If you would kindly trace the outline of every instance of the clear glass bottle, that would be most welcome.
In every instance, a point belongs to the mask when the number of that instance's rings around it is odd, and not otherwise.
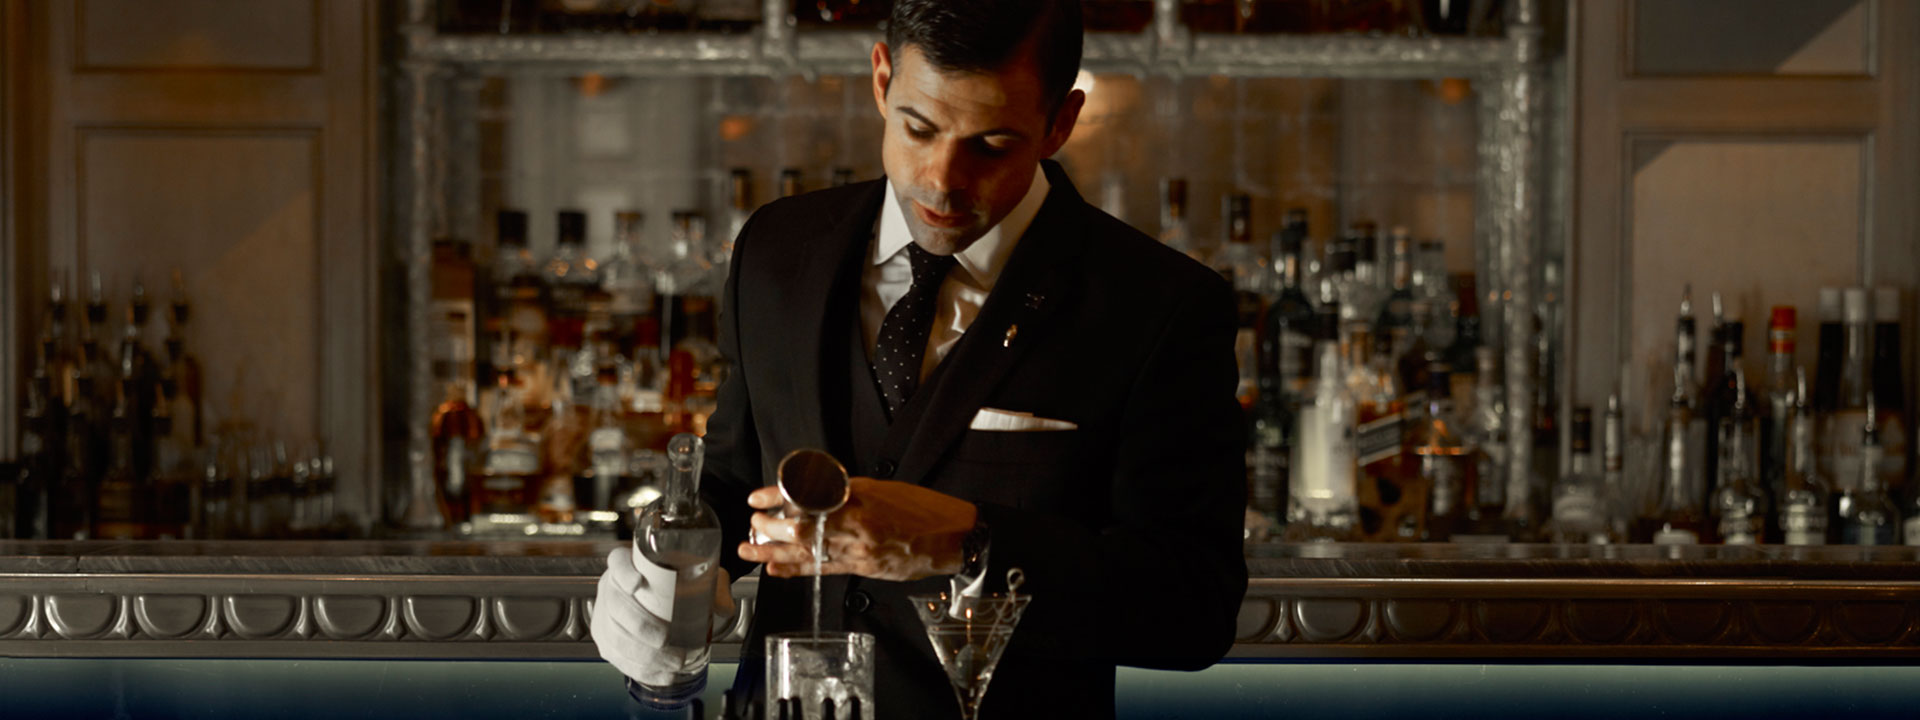
[[[662,708],[680,708],[690,703],[705,688],[710,654],[710,634],[722,534],[718,519],[698,494],[705,447],[699,436],[683,432],[670,441],[667,454],[672,467],[659,499],[642,507],[636,520],[635,551],[637,568],[656,593],[670,587],[671,604],[666,619],[663,656],[682,658],[666,684],[637,683],[647,704]]]
[[[1358,408],[1348,387],[1339,344],[1338,305],[1322,305],[1318,310],[1318,326],[1316,334],[1316,373],[1311,400],[1303,403],[1298,414],[1298,441],[1294,447],[1285,537],[1291,541],[1342,541],[1354,538],[1358,523],[1356,432]]]
[[[1793,357],[1796,351],[1797,317],[1796,309],[1791,306],[1774,306],[1771,311],[1768,333],[1768,351],[1766,396],[1760,417],[1760,470],[1758,474],[1767,490],[1776,498],[1784,497],[1787,468],[1786,456],[1795,409],[1797,390]]]
[[[1592,409],[1584,406],[1573,409],[1571,444],[1572,458],[1571,472],[1561,477],[1552,490],[1551,513],[1548,525],[1548,536],[1552,542],[1562,544],[1581,544],[1598,541],[1606,543],[1609,529],[1605,509],[1610,499],[1606,496],[1602,477],[1597,471],[1592,454]]]
[[[599,288],[600,281],[597,262],[586,253],[587,218],[583,211],[563,210],[557,214],[556,250],[546,263],[544,277],[551,302],[550,306],[549,341],[556,348],[580,348],[584,341],[584,331],[589,295]]]
[[[1657,544],[1698,544],[1708,524],[1703,508],[1704,480],[1701,475],[1706,426],[1697,413],[1697,385],[1694,379],[1695,345],[1695,326],[1689,287],[1684,293],[1676,322],[1673,390],[1662,427],[1660,498],[1653,517],[1642,518],[1637,538]]]
[[[1628,542],[1631,536],[1634,514],[1624,483],[1624,415],[1618,392],[1609,395],[1602,425],[1601,456],[1602,491],[1609,502],[1603,507],[1607,515],[1608,541],[1616,543]]]
[[[1825,545],[1828,537],[1832,485],[1822,473],[1814,451],[1815,423],[1805,370],[1799,367],[1795,374],[1792,417],[1788,429],[1784,460],[1786,468],[1778,504],[1782,542],[1794,546]]]
[[[643,213],[629,210],[615,213],[614,249],[608,260],[601,265],[602,283],[607,295],[608,311],[615,337],[619,339],[622,347],[632,347],[638,344],[636,335],[641,332],[642,320],[654,314],[655,302],[652,270],[645,265],[642,248],[645,217]]]
[[[1898,507],[1889,496],[1886,482],[1879,468],[1882,450],[1873,401],[1869,399],[1861,436],[1859,462],[1855,464],[1859,475],[1851,487],[1843,488],[1836,503],[1840,533],[1840,544],[1877,546],[1895,544],[1902,523]]]
[[[1468,424],[1467,440],[1475,447],[1475,466],[1468,507],[1468,523],[1471,534],[1482,536],[1507,536],[1501,518],[1506,506],[1507,449],[1506,415],[1497,350],[1484,346],[1475,349],[1476,374],[1471,417]]]
[[[1868,344],[1871,331],[1870,295],[1865,288],[1848,288],[1843,291],[1843,331],[1842,354],[1839,366],[1837,392],[1833,408],[1826,420],[1824,465],[1831,468],[1839,491],[1849,490],[1862,475],[1860,467],[1863,435],[1860,429],[1866,420],[1866,409],[1871,397],[1868,363]]]
[[[1188,201],[1188,186],[1185,178],[1165,178],[1161,185],[1160,228],[1159,238],[1162,243],[1197,260],[1202,259],[1190,231],[1187,215]]]
[[[1425,396],[1425,416],[1409,433],[1408,449],[1411,455],[1408,462],[1428,492],[1420,540],[1432,542],[1446,542],[1457,532],[1466,530],[1467,490],[1476,464],[1471,446],[1461,439],[1459,432],[1465,428],[1453,414],[1450,391],[1450,372],[1446,366],[1436,363],[1427,372],[1429,384]]]
[[[1754,471],[1753,410],[1746,400],[1747,388],[1744,371],[1737,363],[1729,363],[1734,403],[1720,420],[1716,488],[1708,505],[1714,520],[1715,536],[1720,543],[1731,545],[1752,545],[1762,543],[1767,536],[1766,521],[1771,511],[1767,495]]]

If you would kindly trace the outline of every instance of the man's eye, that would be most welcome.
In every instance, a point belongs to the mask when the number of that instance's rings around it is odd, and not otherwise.
[[[907,125],[906,128],[909,135],[917,139],[930,139],[934,134],[932,130],[911,125]]]
[[[1000,157],[1006,154],[1011,148],[1006,144],[983,140],[975,143],[976,150],[980,154],[987,157]]]

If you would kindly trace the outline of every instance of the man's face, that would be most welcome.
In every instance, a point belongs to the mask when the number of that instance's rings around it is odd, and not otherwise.
[[[964,250],[1010,213],[1028,193],[1038,161],[1055,153],[1070,134],[1084,96],[1077,90],[1061,106],[1051,124],[1036,61],[1029,55],[993,72],[943,72],[928,63],[918,47],[910,44],[896,54],[878,43],[873,52],[874,95],[884,120],[882,153],[884,169],[895,191],[914,241],[929,252],[947,256]]]

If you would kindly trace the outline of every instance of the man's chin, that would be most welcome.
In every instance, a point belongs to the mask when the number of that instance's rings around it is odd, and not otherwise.
[[[922,226],[914,228],[913,234],[915,243],[929,252],[939,255],[954,255],[964,250],[984,235],[984,231],[972,228],[961,229],[939,228]]]

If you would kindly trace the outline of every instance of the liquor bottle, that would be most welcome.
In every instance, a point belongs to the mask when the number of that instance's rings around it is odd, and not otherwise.
[[[586,214],[572,209],[558,212],[556,251],[546,264],[544,279],[548,285],[551,313],[549,340],[554,347],[576,349],[582,347],[589,294],[599,286],[597,263],[585,253],[586,228]]]
[[[1837,409],[1841,368],[1844,358],[1845,337],[1844,326],[1843,293],[1841,288],[1824,287],[1819,290],[1818,301],[1819,318],[1816,372],[1811,399],[1815,413],[1823,416]],[[1825,452],[1825,439],[1819,439],[1819,451]]]
[[[1698,544],[1708,523],[1703,510],[1702,452],[1704,448],[1705,426],[1697,414],[1697,386],[1694,381],[1694,353],[1695,327],[1690,288],[1685,289],[1676,323],[1673,387],[1662,429],[1660,498],[1653,516],[1642,518],[1636,538],[1657,544]]]
[[[146,482],[137,472],[134,461],[136,424],[135,405],[136,385],[132,377],[124,377],[117,383],[118,389],[109,422],[109,450],[106,457],[107,467],[99,479],[95,493],[96,511],[90,538],[120,540],[143,539],[141,513],[147,506],[142,497]]]
[[[1899,288],[1881,287],[1874,290],[1873,302],[1875,323],[1872,343],[1871,384],[1882,441],[1882,476],[1889,479],[1888,491],[1895,493],[1906,489],[1913,449],[1908,440],[1913,417],[1908,413],[1904,377],[1908,368],[1902,364],[1902,341],[1900,329],[1901,295]]]
[[[1816,428],[1805,370],[1797,368],[1792,397],[1793,412],[1787,435],[1787,442],[1784,455],[1785,469],[1782,492],[1778,494],[1779,524],[1783,543],[1796,546],[1821,545],[1827,543],[1832,485],[1820,470],[1814,448]]]
[[[1401,461],[1406,419],[1406,407],[1393,374],[1386,366],[1383,358],[1374,351],[1375,338],[1369,321],[1346,317],[1342,305],[1348,341],[1347,366],[1347,382],[1356,407],[1355,447],[1360,468],[1359,480],[1377,490],[1382,505],[1396,505],[1402,493],[1406,469]],[[1369,514],[1362,517],[1363,532],[1369,534],[1385,531],[1399,538],[1411,540],[1418,535],[1417,518],[1412,514],[1402,515],[1403,523],[1392,528],[1374,527]]]
[[[1880,465],[1882,449],[1873,400],[1868,398],[1859,447],[1860,453],[1856,468],[1859,474],[1851,487],[1843,488],[1836,502],[1840,532],[1840,545],[1894,545],[1902,523],[1898,507],[1889,496]]]
[[[476,330],[476,271],[469,242],[443,237],[433,242],[430,288],[432,322],[430,341],[432,378],[439,385],[461,382],[471,387],[477,372],[475,361],[478,342]]]
[[[801,179],[801,171],[796,168],[785,168],[780,173],[780,180],[779,185],[781,198],[793,197],[803,193],[804,191]]]
[[[729,200],[727,233],[720,238],[711,259],[716,273],[724,277],[732,256],[735,242],[755,208],[750,170],[744,168],[734,168],[729,175]]]
[[[509,343],[501,337],[507,335],[544,342],[547,332],[547,302],[538,267],[528,243],[528,216],[524,211],[504,210],[497,214],[497,239],[493,283],[496,292],[495,311],[501,319],[502,336],[489,337],[489,341],[501,340],[502,354]],[[496,366],[496,372],[505,370]]]
[[[1846,288],[1843,293],[1844,341],[1834,408],[1828,416],[1824,442],[1826,455],[1824,464],[1832,468],[1838,490],[1846,491],[1863,475],[1859,467],[1861,455],[1860,441],[1864,437],[1860,430],[1865,421],[1866,407],[1872,399],[1870,384],[1868,343],[1871,331],[1870,295],[1864,288]]]
[[[1350,319],[1371,323],[1376,320],[1386,299],[1387,289],[1377,265],[1378,244],[1377,227],[1372,221],[1363,220],[1352,223],[1350,233],[1341,250],[1351,250],[1351,260],[1343,259],[1336,261],[1341,276],[1337,282],[1337,291],[1344,307],[1348,308]]]
[[[1429,386],[1425,395],[1425,415],[1409,433],[1408,448],[1412,456],[1407,460],[1428,491],[1420,540],[1432,542],[1449,541],[1455,532],[1467,530],[1467,493],[1476,463],[1472,448],[1458,434],[1465,428],[1453,415],[1450,391],[1450,374],[1446,366],[1436,363],[1427,371]]]
[[[61,465],[61,446],[64,442],[62,427],[63,419],[54,391],[54,385],[44,347],[37,356],[25,389],[21,441],[22,474],[18,483],[15,528],[16,536],[21,539],[50,539],[50,520],[52,493],[56,491]]]
[[[1635,516],[1626,493],[1624,482],[1624,417],[1618,393],[1609,394],[1602,427],[1601,462],[1602,494],[1609,501],[1602,507],[1607,516],[1608,542],[1628,542],[1632,534],[1632,522]]]
[[[1390,358],[1401,387],[1409,391],[1408,404],[1417,405],[1422,401],[1418,394],[1429,387],[1424,374],[1429,365],[1422,330],[1425,318],[1416,312],[1417,297],[1412,286],[1414,271],[1414,248],[1405,228],[1396,227],[1391,234],[1390,290],[1375,321],[1382,351]]]
[[[1285,537],[1292,541],[1339,541],[1353,539],[1358,523],[1357,474],[1358,467],[1354,441],[1357,424],[1357,405],[1348,387],[1339,344],[1339,308],[1331,304],[1319,307],[1316,340],[1316,370],[1312,398],[1303,403],[1297,416],[1297,438],[1292,457],[1294,472],[1290,483]]]
[[[1605,480],[1595,466],[1592,450],[1592,409],[1584,406],[1573,409],[1571,436],[1572,467],[1570,473],[1561,477],[1553,486],[1548,535],[1552,542],[1562,544],[1605,543],[1609,541],[1610,524],[1607,509],[1612,500],[1606,493]]]
[[[1252,508],[1275,526],[1284,520],[1292,445],[1296,438],[1295,412],[1311,388],[1314,311],[1300,285],[1300,254],[1307,230],[1305,210],[1289,209],[1283,229],[1273,234],[1273,255],[1280,274],[1277,292],[1272,296],[1260,336],[1259,397],[1254,408],[1252,454],[1253,485],[1249,497]]]
[[[799,25],[818,25],[843,28],[868,27],[878,25],[886,21],[891,11],[891,2],[884,0],[793,0],[793,17]]]
[[[1202,258],[1190,232],[1187,215],[1188,199],[1188,186],[1185,178],[1164,178],[1161,185],[1160,226],[1159,239],[1163,244],[1198,260]]]
[[[615,242],[612,256],[601,266],[603,286],[608,296],[608,310],[614,335],[622,349],[635,347],[643,330],[643,322],[650,320],[655,310],[655,300],[652,275],[642,261],[641,247],[644,215],[637,211],[622,211],[615,214]],[[658,345],[658,326],[655,320],[645,326],[652,328],[654,345]]]
[[[638,683],[642,698],[650,705],[673,709],[690,703],[705,687],[710,651],[709,641],[722,533],[717,517],[700,497],[698,488],[704,455],[704,442],[690,432],[674,436],[667,451],[672,468],[660,498],[642,509],[636,521],[635,551],[637,568],[655,592],[673,598],[666,612],[662,656],[678,660],[666,670],[666,683]]]
[[[470,393],[465,385],[453,384],[448,386],[443,402],[435,409],[430,424],[435,458],[433,492],[415,500],[431,500],[433,515],[426,514],[427,507],[419,507],[423,529],[454,527],[469,520],[473,504],[472,491],[473,482],[481,476],[479,459],[486,434],[480,415],[468,401]]]
[[[1723,413],[1718,430],[1720,459],[1716,467],[1716,488],[1708,506],[1715,522],[1715,535],[1719,542],[1730,545],[1752,545],[1762,543],[1768,536],[1766,521],[1771,512],[1769,499],[1754,470],[1753,411],[1746,398],[1747,390],[1744,371],[1730,355],[1729,372],[1734,382],[1734,404]]]
[[[1505,461],[1507,449],[1506,412],[1500,375],[1497,350],[1488,346],[1475,349],[1476,372],[1472,414],[1468,426],[1468,440],[1476,449],[1467,512],[1468,533],[1477,536],[1505,538],[1508,534],[1501,518],[1505,510],[1508,469]]]
[[[510,355],[511,361],[501,366],[493,393],[492,412],[486,423],[486,455],[480,479],[470,487],[471,514],[524,513],[532,507],[542,464],[542,445],[540,435],[529,431],[528,414],[525,396],[534,377],[535,364],[528,342],[521,339]]]
[[[588,456],[582,476],[587,482],[575,485],[575,497],[580,508],[590,510],[612,510],[612,495],[627,477],[632,442],[621,407],[618,384],[619,374],[611,358],[602,361],[597,377],[596,391],[590,402],[589,428],[586,446]]]
[[[1759,477],[1764,486],[1774,498],[1783,498],[1788,438],[1794,415],[1794,400],[1797,394],[1793,356],[1796,350],[1796,309],[1790,306],[1774,306],[1771,312],[1768,333],[1768,353],[1766,398],[1760,417]]]
[[[1211,266],[1232,284],[1236,293],[1238,316],[1235,349],[1239,372],[1236,394],[1244,410],[1251,411],[1257,397],[1258,335],[1269,273],[1254,247],[1252,241],[1250,198],[1244,194],[1235,194],[1223,201],[1223,225],[1226,229],[1226,237],[1211,259]]]
[[[98,496],[99,468],[98,461],[107,455],[96,424],[102,417],[96,410],[93,375],[89,363],[79,362],[73,368],[73,390],[67,405],[62,471],[51,512],[52,538],[57,539],[89,539],[93,530],[95,515],[95,501]]]
[[[1726,318],[1721,294],[1715,291],[1710,297],[1712,318],[1709,334],[1705,373],[1697,408],[1708,430],[1704,452],[1703,476],[1706,481],[1713,482],[1717,480],[1720,421],[1727,408],[1722,390],[1729,379],[1729,373],[1734,364],[1728,356],[1730,347],[1728,335],[1732,330]]]

